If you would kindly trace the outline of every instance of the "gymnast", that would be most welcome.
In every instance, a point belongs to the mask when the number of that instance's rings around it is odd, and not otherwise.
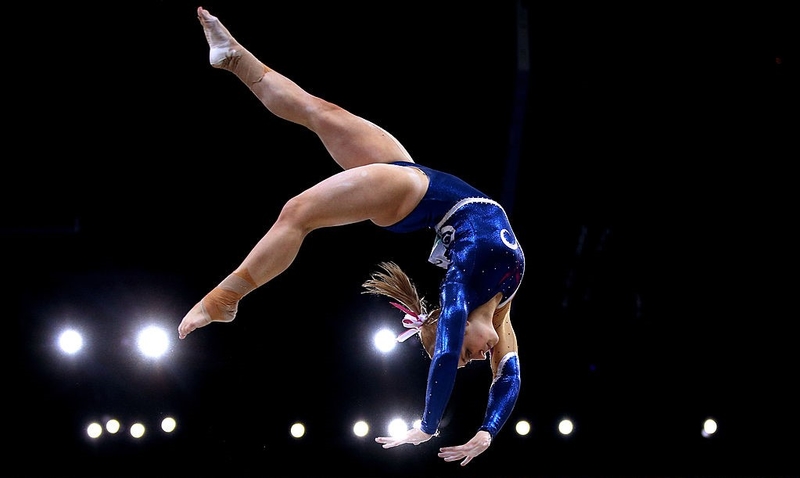
[[[502,205],[456,176],[415,163],[401,143],[384,129],[302,89],[296,83],[264,64],[234,39],[219,19],[200,6],[196,11],[208,42],[210,66],[234,73],[273,115],[302,126],[315,133],[341,170],[286,201],[276,220],[236,268],[189,310],[178,326],[179,338],[184,339],[192,332],[211,323],[233,321],[242,298],[282,273],[293,263],[306,236],[317,229],[369,221],[392,232],[402,233],[430,229],[434,243],[427,260],[444,270],[437,304],[430,305],[421,299],[409,277],[394,262],[385,262],[363,283],[364,293],[386,296],[403,314],[403,325],[408,329],[397,340],[417,336],[430,359],[424,408],[419,427],[415,425],[399,436],[382,436],[374,439],[384,448],[423,443],[439,434],[439,425],[454,388],[457,370],[473,360],[488,360],[493,375],[483,422],[472,438],[462,445],[439,447],[438,457],[447,462],[459,461],[463,467],[486,450],[511,415],[520,391],[520,368],[516,336],[510,321],[511,303],[521,283],[525,265],[523,252]]]

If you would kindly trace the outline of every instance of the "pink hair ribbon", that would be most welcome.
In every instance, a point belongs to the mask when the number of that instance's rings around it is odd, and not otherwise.
[[[402,323],[404,327],[409,329],[398,336],[396,340],[399,342],[403,342],[419,332],[422,326],[427,319],[427,314],[418,314],[408,309],[401,304],[394,302],[390,302],[391,305],[405,313]]]

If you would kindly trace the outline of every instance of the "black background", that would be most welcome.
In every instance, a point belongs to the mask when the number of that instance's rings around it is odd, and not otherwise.
[[[428,361],[412,341],[401,346],[400,357],[377,357],[368,342],[378,319],[400,326],[385,302],[361,294],[360,284],[381,260],[396,260],[431,297],[441,275],[426,259],[433,237],[427,233],[394,235],[366,223],[312,232],[289,271],[245,299],[233,324],[213,324],[172,345],[169,360],[156,364],[131,359],[136,326],[153,317],[174,329],[191,306],[239,264],[291,196],[337,170],[312,133],[271,116],[233,75],[209,67],[207,47],[191,2],[152,1],[136,4],[18,4],[6,12],[5,135],[1,233],[6,325],[13,340],[6,374],[7,452],[2,476],[599,476],[796,475],[797,367],[793,308],[795,264],[796,39],[789,9],[768,4],[715,7],[651,3],[636,6],[523,3],[529,35],[518,45],[515,2],[437,2],[325,3],[220,1],[203,4],[264,62],[311,91],[383,126],[403,142],[417,162],[458,174],[504,203],[526,253],[527,269],[512,319],[519,337],[523,387],[513,418],[531,420],[534,432],[521,439],[508,424],[487,452],[465,468],[435,458],[437,446],[466,442],[481,421],[489,375],[481,364],[461,371],[441,436],[418,447],[383,450],[369,438],[357,443],[347,432],[354,414],[420,413]],[[85,419],[104,412],[132,418],[175,413],[180,425],[175,436],[133,445],[125,440],[97,445],[81,437]],[[92,345],[84,356],[67,361],[53,351],[53,335],[58,326],[77,323],[93,331]],[[301,417],[313,426],[302,444],[287,441],[288,425]],[[580,426],[570,441],[556,436],[553,425],[566,413]],[[710,441],[699,436],[705,416],[718,418],[721,431]],[[519,48],[528,53],[528,69],[518,69]]]

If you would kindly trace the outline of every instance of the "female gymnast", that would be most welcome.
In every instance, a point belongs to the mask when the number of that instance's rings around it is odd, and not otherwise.
[[[523,253],[502,206],[458,177],[415,163],[401,143],[382,128],[300,88],[296,83],[265,65],[239,43],[215,16],[200,6],[196,11],[208,42],[210,66],[234,73],[273,115],[305,127],[316,134],[336,163],[343,169],[287,201],[273,224],[239,266],[188,311],[177,328],[180,339],[212,322],[231,322],[235,317],[240,299],[285,271],[294,260],[305,237],[316,229],[368,221],[397,233],[428,229],[435,232],[434,246],[428,260],[445,269],[436,306],[432,311],[419,297],[407,276],[393,263],[384,263],[364,284],[365,292],[390,297],[394,306],[405,312],[404,324],[409,330],[397,340],[417,334],[431,360],[421,424],[400,436],[378,437],[374,440],[385,448],[425,442],[438,434],[438,428],[455,383],[457,369],[474,360],[489,359],[493,376],[483,423],[472,438],[464,445],[440,447],[438,455],[447,462],[460,461],[463,467],[487,449],[512,412],[520,390],[520,369],[516,336],[510,321],[511,302],[521,283],[525,264]]]

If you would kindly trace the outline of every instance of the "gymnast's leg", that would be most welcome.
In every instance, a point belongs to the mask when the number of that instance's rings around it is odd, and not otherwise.
[[[309,94],[287,78],[265,66],[235,40],[217,18],[198,7],[198,15],[210,47],[209,58],[212,66],[233,72],[275,116],[305,126],[316,133],[343,171],[321,182],[289,200],[284,206],[278,218],[237,269],[224,279],[186,314],[178,328],[180,339],[194,330],[214,322],[231,322],[236,315],[239,301],[247,294],[268,282],[288,268],[294,260],[306,235],[316,229],[370,220],[379,225],[390,225],[405,217],[419,202],[427,189],[427,178],[417,169],[384,164],[395,160],[412,161],[407,152],[391,135],[375,125],[335,105]]]
[[[428,187],[428,178],[417,169],[388,164],[376,163],[342,171],[318,183],[288,201],[274,223],[237,268],[190,310],[178,327],[179,337],[183,339],[194,330],[214,322],[231,322],[235,317],[239,301],[250,292],[268,282],[286,270],[294,260],[305,238],[311,231],[322,228],[350,224],[367,220],[382,226],[394,224],[410,213],[423,197]]]
[[[209,61],[213,67],[233,72],[252,92],[268,110],[279,117],[306,127],[316,133],[332,157],[344,170],[372,163],[385,163],[395,161],[413,161],[404,147],[390,134],[376,125],[332,103],[310,94],[291,80],[265,65],[238,43],[219,19],[201,7],[196,10],[209,46]]]

